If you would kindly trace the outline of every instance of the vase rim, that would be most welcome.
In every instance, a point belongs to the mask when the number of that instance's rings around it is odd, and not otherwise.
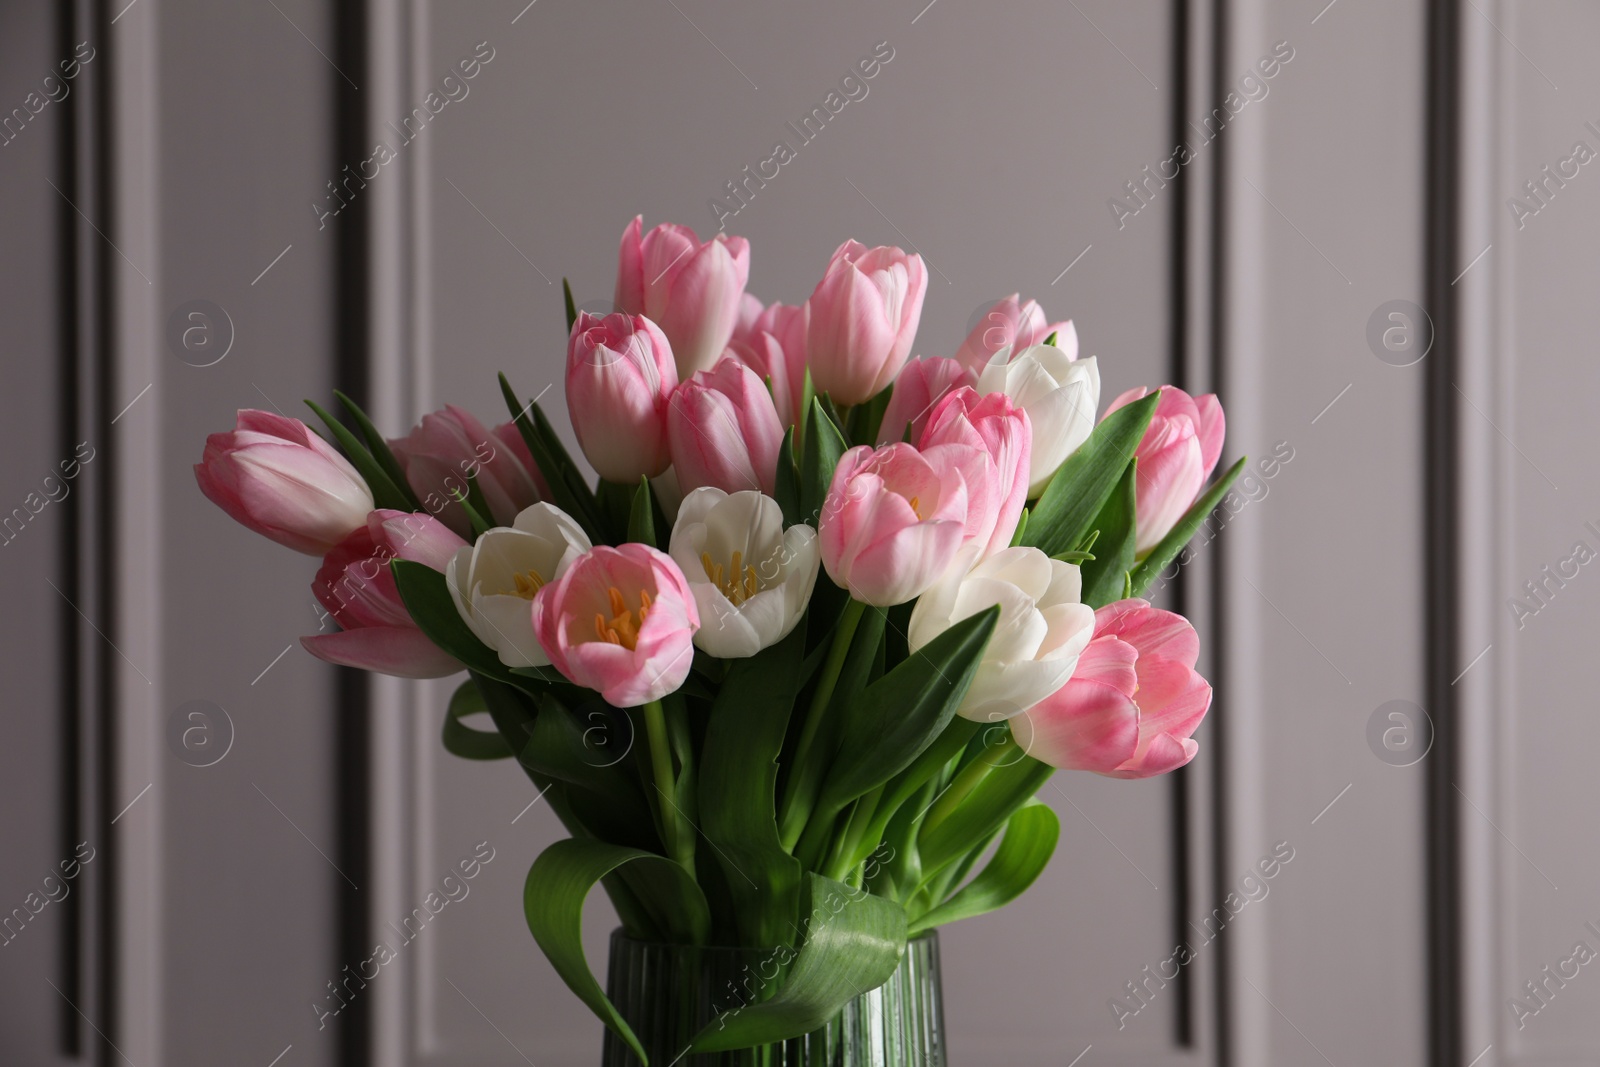
[[[788,948],[792,946],[773,946],[763,947],[743,945],[695,945],[636,938],[628,934],[625,928],[620,925],[613,929],[610,937],[613,942],[620,941],[639,946],[653,946],[668,949],[726,953],[756,953],[776,951],[780,948]],[[930,928],[907,938],[907,946],[929,943],[936,943],[938,939],[938,928]]]

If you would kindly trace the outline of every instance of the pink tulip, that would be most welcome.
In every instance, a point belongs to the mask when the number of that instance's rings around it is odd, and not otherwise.
[[[767,388],[753,370],[733,358],[724,358],[713,370],[698,372],[675,390],[669,403],[668,430],[672,458],[681,492],[686,495],[694,489],[708,486],[731,492],[758,489],[770,496],[774,491],[778,454],[785,433]]]
[[[730,343],[725,360],[733,359],[747,367],[770,388],[770,395],[782,428],[794,426],[801,416],[800,408],[803,397],[803,380],[804,372],[803,353],[793,360],[772,334],[762,331],[746,342],[736,339]]]
[[[759,298],[748,291],[741,295],[733,331],[730,338],[730,343],[743,341],[748,342],[757,331],[756,322],[765,310]]]
[[[1172,385],[1160,386],[1161,397],[1150,424],[1135,454],[1138,462],[1136,493],[1136,554],[1143,556],[1160,542],[1196,500],[1220,457],[1226,424],[1220,403],[1214,393],[1194,398]],[[1143,386],[1123,393],[1109,406],[1105,415],[1149,394]]]
[[[657,700],[681,687],[693,661],[693,636],[700,623],[694,596],[684,575],[668,555],[646,545],[630,543],[616,547],[600,546],[575,560],[563,575],[540,589],[532,604],[534,629],[553,666],[575,684],[596,690],[614,707],[633,707]]]
[[[464,536],[470,535],[470,523],[458,497],[468,494],[468,476],[475,478],[492,513],[482,517],[492,524],[509,525],[520,511],[541,500],[541,478],[513,423],[490,431],[475,415],[453,404],[424,416],[406,437],[388,442],[410,485],[425,510],[441,519],[449,528]],[[518,449],[509,448],[506,427],[517,437]]]
[[[363,523],[375,504],[369,488],[349,462],[299,420],[257,410],[239,410],[234,431],[208,435],[202,461],[193,468],[201,492],[239,523],[287,547],[313,555],[322,555]]]
[[[1015,293],[995,304],[969,334],[956,354],[955,360],[976,373],[981,371],[995,354],[1008,347],[1014,353],[1044,342],[1053,334],[1058,334],[1056,344],[1075,360],[1078,348],[1077,333],[1070,320],[1048,324],[1040,306],[1033,299],[1019,305],[1019,295]]]
[[[584,454],[602,478],[619,484],[636,485],[641,477],[657,477],[671,464],[667,430],[668,401],[679,380],[671,348],[665,335],[648,317],[613,314],[600,318],[580,311],[569,341],[566,371],[566,389],[570,417]]]
[[[953,389],[976,386],[977,375],[952,359],[941,357],[927,357],[908,361],[893,383],[894,389],[881,422],[877,442],[880,446],[905,439],[907,424],[911,426],[910,441],[920,440],[932,409]]]
[[[300,638],[305,650],[327,662],[408,678],[442,677],[464,669],[463,665],[433,644],[418,628],[400,598],[389,564],[394,559],[415,561],[442,572],[465,541],[428,514],[375,509],[365,523],[328,552],[312,584],[313,593],[343,630],[336,633]]]
[[[749,271],[749,244],[744,238],[720,234],[702,244],[690,227],[662,223],[641,237],[642,217],[636,216],[625,229],[621,242],[615,300],[618,310],[629,315],[644,315],[659,325],[676,356],[679,379],[713,366],[725,350],[741,314],[742,297]]]
[[[941,446],[925,456],[909,444],[895,443],[876,450],[862,445],[845,452],[835,472],[818,522],[823,564],[834,583],[849,590],[854,599],[883,608],[906,602],[924,593],[952,561],[964,540],[968,510],[968,489],[957,458],[960,453],[977,451],[960,446]]]
[[[736,332],[728,351],[750,367],[762,378],[771,382],[771,390],[780,419],[786,427],[794,425],[804,416],[802,405],[806,367],[806,308],[774,303],[758,313],[742,331]]]
[[[851,239],[837,248],[822,279],[808,301],[807,359],[817,391],[828,393],[838,405],[856,405],[871,398],[893,381],[908,358],[917,328],[928,281],[922,258],[893,247],[868,248]]]
[[[925,455],[933,450],[955,445],[969,450],[964,454],[988,459],[975,473],[965,474],[969,501],[966,541],[983,546],[984,557],[1009,546],[1029,492],[1031,429],[1027,413],[1002,392],[981,396],[971,387],[963,386],[948,393],[931,411],[918,446]]]
[[[1115,778],[1143,778],[1165,773],[1187,764],[1199,750],[1192,737],[1211,703],[1212,687],[1193,670],[1200,646],[1193,627],[1183,616],[1153,608],[1142,599],[1127,599],[1104,606],[1096,612],[1095,636],[1081,655],[1071,679],[1055,693],[1010,721],[1015,737],[1028,754],[1058,768],[1087,770]]]

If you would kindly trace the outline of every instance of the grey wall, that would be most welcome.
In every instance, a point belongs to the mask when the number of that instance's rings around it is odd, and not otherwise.
[[[263,545],[200,498],[188,467],[236,407],[281,407],[354,386],[392,433],[447,400],[494,417],[498,369],[563,422],[561,277],[583,304],[610,301],[617,237],[630,216],[716,228],[708,204],[881,40],[895,51],[871,86],[726,224],[753,244],[752,292],[798,303],[843,238],[916,247],[932,266],[918,352],[947,355],[988,302],[1016,289],[1075,321],[1107,391],[1175,379],[1225,397],[1230,454],[1281,459],[1163,595],[1197,620],[1218,694],[1196,763],[1174,778],[1132,783],[1061,774],[1043,792],[1064,826],[1054,865],[1016,906],[947,929],[946,997],[957,1064],[1572,1064],[1600,1058],[1600,983],[1585,966],[1531,1001],[1524,985],[1600,939],[1600,873],[1587,841],[1596,594],[1586,565],[1528,594],[1581,543],[1600,553],[1593,455],[1592,249],[1600,213],[1589,165],[1535,202],[1520,187],[1583,142],[1600,151],[1600,87],[1586,53],[1600,26],[1593,6],[1574,3],[1141,2],[741,5],[376,0],[338,12],[308,0],[219,5],[117,0],[0,13],[0,114],[86,38],[98,49],[65,103],[49,105],[0,154],[5,375],[0,519],[84,440],[96,449],[71,488],[0,548],[11,743],[0,749],[0,915],[23,901],[80,840],[98,849],[65,902],[48,906],[0,951],[0,1046],[8,1063],[594,1063],[600,1033],[523,932],[519,893],[528,862],[560,831],[514,769],[447,758],[436,737],[447,682],[349,684],[293,643],[318,625],[306,586],[315,563]],[[327,984],[482,840],[496,850],[472,892],[320,1029]],[[1197,127],[1280,41],[1294,56],[1187,167],[1120,223],[1108,201]],[[336,215],[324,194],[482,41],[495,51],[482,73]],[[219,363],[170,339],[168,318],[200,299],[224,310],[234,343]],[[1196,931],[1280,842],[1295,856],[1213,941]],[[1199,957],[1134,1015],[1110,1006],[1185,937]],[[1395,300],[1426,306],[1433,344],[1397,353],[1371,342]],[[596,962],[612,918],[597,897],[586,928]],[[1508,196],[1540,209],[1518,222]]]

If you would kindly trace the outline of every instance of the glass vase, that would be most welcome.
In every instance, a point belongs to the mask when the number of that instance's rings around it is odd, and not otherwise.
[[[701,1028],[761,996],[764,980],[774,976],[789,952],[731,948],[676,946],[634,940],[619,929],[611,937],[607,986],[608,996],[637,1035],[655,1067],[947,1067],[937,932],[931,931],[910,940],[897,970],[883,986],[854,998],[822,1029],[781,1043],[724,1052],[687,1055],[685,1051]],[[639,1067],[638,1057],[607,1027],[603,1047],[603,1067]]]

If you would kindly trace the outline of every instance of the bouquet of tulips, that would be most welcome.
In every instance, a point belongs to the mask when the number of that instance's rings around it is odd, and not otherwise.
[[[1057,818],[1034,794],[1058,767],[1139,779],[1188,763],[1212,689],[1195,671],[1198,641],[1188,621],[1138,598],[1214,509],[1244,460],[1206,488],[1223,446],[1220,404],[1169,386],[1123,393],[1100,419],[1097,360],[1079,357],[1075,329],[1012,297],[997,304],[951,357],[908,360],[927,288],[923,259],[896,248],[841,244],[805,304],[764,306],[747,292],[748,242],[633,220],[623,235],[613,314],[577,313],[568,290],[565,389],[575,435],[599,482],[590,484],[540,409],[500,377],[510,420],[492,428],[455,406],[426,416],[408,436],[390,441],[342,394],[348,426],[313,403],[327,439],[290,417],[244,410],[234,432],[212,435],[196,472],[203,493],[245,526],[323,561],[312,587],[339,630],[303,638],[305,649],[326,661],[412,678],[467,674],[443,713],[444,746],[466,759],[515,758],[571,834],[534,860],[526,881],[526,919],[538,943],[573,991],[643,1059],[645,1050],[596,982],[580,948],[580,915],[587,891],[602,883],[629,935],[662,943],[785,949],[781,978],[696,1039],[696,1052],[748,1047],[806,1034],[894,973],[909,936],[1008,904],[1040,874],[1058,840]]]

